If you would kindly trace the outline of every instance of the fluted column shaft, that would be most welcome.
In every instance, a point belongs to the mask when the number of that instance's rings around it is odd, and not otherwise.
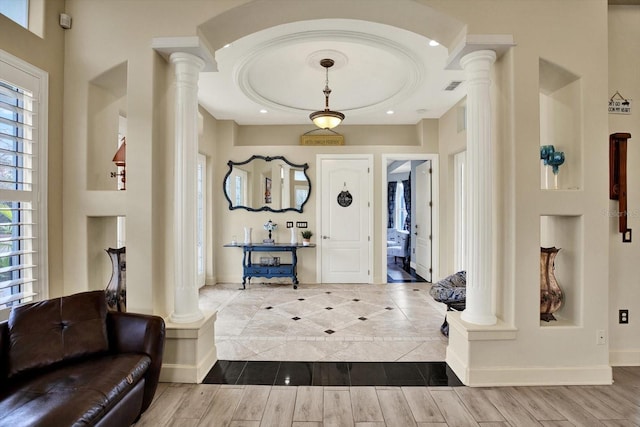
[[[460,317],[467,322],[480,325],[493,325],[497,322],[493,300],[494,277],[493,270],[493,208],[494,204],[493,185],[493,161],[490,77],[491,68],[496,58],[496,53],[490,49],[470,53],[461,58],[460,62],[466,74],[467,95],[466,106],[467,110],[466,197],[466,255],[467,263],[466,308]]]
[[[197,265],[196,241],[197,235],[196,219],[197,205],[196,189],[197,185],[198,121],[198,101],[197,96],[199,72],[204,68],[204,61],[196,56],[185,52],[175,52],[170,55],[170,62],[174,68],[176,80],[175,87],[175,125],[174,158],[174,278],[175,293],[174,310],[169,319],[176,323],[190,323],[202,319],[203,315],[198,306]]]

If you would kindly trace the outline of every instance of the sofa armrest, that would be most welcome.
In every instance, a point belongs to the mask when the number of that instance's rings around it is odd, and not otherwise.
[[[165,324],[162,317],[132,313],[109,312],[107,316],[107,327],[109,335],[110,350],[117,353],[145,353],[151,358],[151,364],[145,376],[145,389],[141,412],[145,411],[151,403],[158,383],[164,349],[165,335]]]

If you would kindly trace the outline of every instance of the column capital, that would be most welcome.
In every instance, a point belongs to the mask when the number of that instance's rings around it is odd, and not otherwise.
[[[205,68],[205,61],[198,56],[188,52],[177,51],[170,54],[169,58],[169,62],[175,66],[179,64],[184,64],[193,68],[199,72]]]
[[[496,61],[497,55],[494,50],[477,50],[479,51],[474,51],[463,56],[460,60],[460,64],[464,70],[467,70],[471,67],[475,65],[477,67],[485,66],[489,67]]]

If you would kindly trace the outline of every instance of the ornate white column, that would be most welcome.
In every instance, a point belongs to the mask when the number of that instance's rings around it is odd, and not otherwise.
[[[169,59],[174,68],[176,79],[175,104],[174,178],[174,270],[175,292],[174,310],[169,319],[175,323],[190,323],[200,320],[204,317],[198,306],[196,239],[197,233],[196,223],[197,201],[196,197],[197,179],[198,127],[198,101],[197,96],[199,72],[204,68],[205,62],[195,55],[184,52],[173,52]]]
[[[461,315],[463,321],[480,325],[493,325],[497,321],[493,304],[493,228],[493,160],[490,84],[490,72],[497,54],[492,50],[481,50],[467,54],[459,60],[466,74],[467,95],[466,106],[467,110],[466,195],[466,257],[467,261],[466,308]]]

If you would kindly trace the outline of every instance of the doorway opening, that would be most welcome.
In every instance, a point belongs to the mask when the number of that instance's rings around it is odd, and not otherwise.
[[[437,155],[394,155],[383,155],[383,175],[382,202],[386,242],[382,250],[384,258],[382,274],[387,283],[431,282],[435,276],[434,271],[436,265],[437,253],[435,202]]]

